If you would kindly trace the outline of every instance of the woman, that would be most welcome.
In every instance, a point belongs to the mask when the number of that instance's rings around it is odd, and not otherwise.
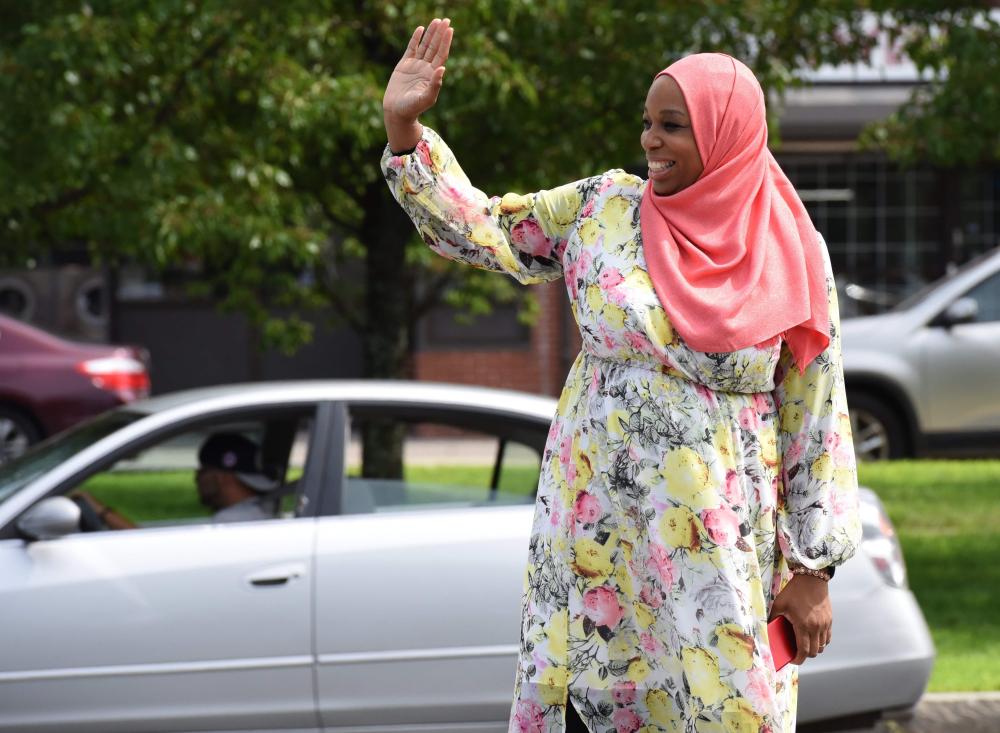
[[[524,284],[564,278],[584,344],[564,386],[545,452],[530,546],[511,731],[563,731],[565,723],[590,731],[792,731],[794,726],[798,666],[831,643],[831,614],[827,585],[833,567],[850,558],[859,541],[856,476],[840,358],[838,310],[828,254],[798,198],[767,149],[763,94],[748,68],[724,54],[689,55],[656,76],[646,97],[641,144],[648,161],[648,181],[616,170],[540,193],[489,198],[471,186],[446,145],[417,118],[436,102],[453,33],[448,20],[434,20],[427,29],[417,28],[385,91],[384,112],[389,143],[381,165],[387,182],[429,246],[446,257],[511,275]],[[766,622],[778,614],[789,618],[799,650],[793,664],[776,673],[769,649]]]

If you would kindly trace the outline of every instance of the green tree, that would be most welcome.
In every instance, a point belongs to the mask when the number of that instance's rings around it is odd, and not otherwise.
[[[414,322],[441,301],[479,312],[498,300],[520,297],[506,279],[456,267],[423,248],[382,181],[377,165],[385,141],[380,104],[385,84],[414,27],[447,10],[458,33],[440,102],[426,120],[448,139],[472,179],[486,191],[534,190],[637,161],[642,99],[653,73],[689,51],[724,50],[748,62],[769,91],[780,94],[804,67],[863,59],[874,41],[863,30],[865,8],[874,7],[902,39],[942,23],[948,31],[938,42],[907,45],[927,67],[947,69],[947,79],[929,91],[931,102],[913,110],[914,119],[946,119],[953,82],[978,79],[977,56],[961,47],[961,34],[979,36],[966,10],[942,15],[932,2],[917,6],[825,0],[810,2],[701,0],[651,5],[645,0],[466,0],[460,3],[353,0],[0,0],[0,259],[12,265],[69,242],[83,243],[103,262],[137,261],[154,267],[187,266],[224,305],[247,312],[261,328],[266,343],[292,349],[311,336],[305,318],[274,313],[324,310],[354,328],[362,337],[365,375],[375,377],[403,376]],[[988,22],[976,48],[984,49],[997,29]],[[972,149],[980,127],[960,134]],[[985,86],[997,106],[992,73]]]
[[[892,157],[905,163],[923,160],[947,167],[1000,160],[1000,11],[995,3],[925,3],[883,2],[873,4],[880,13],[879,27],[898,50],[913,60],[929,83],[914,90],[909,101],[885,120],[874,123],[863,134],[863,142],[872,147],[882,148]],[[991,13],[982,6],[995,6]]]
[[[513,292],[504,280],[457,269],[419,247],[380,178],[377,165],[384,139],[380,108],[382,89],[414,26],[442,10],[433,3],[173,0],[114,0],[29,2],[10,0],[0,5],[0,203],[5,259],[9,264],[66,242],[85,242],[104,261],[132,259],[158,266],[192,264],[226,305],[245,310],[263,325],[267,342],[293,347],[309,335],[304,321],[273,318],[269,306],[327,307],[364,335],[366,374],[392,377],[402,372],[412,322],[443,298],[478,311]],[[651,73],[682,53],[707,48],[723,48],[751,61],[768,85],[782,87],[790,78],[788,69],[820,60],[854,58],[861,46],[842,43],[834,31],[858,20],[845,3],[818,3],[790,11],[781,3],[681,3],[653,13],[644,3],[558,2],[540,3],[476,0],[453,9],[460,35],[442,102],[430,120],[448,136],[474,179],[489,188],[538,187],[637,159],[638,112]]]

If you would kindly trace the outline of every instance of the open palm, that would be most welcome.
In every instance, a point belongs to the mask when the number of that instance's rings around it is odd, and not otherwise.
[[[385,114],[400,120],[416,120],[418,116],[434,105],[440,91],[445,70],[444,64],[448,57],[453,33],[449,19],[433,19],[425,31],[422,26],[415,29],[404,54],[391,75],[384,94],[383,107]]]

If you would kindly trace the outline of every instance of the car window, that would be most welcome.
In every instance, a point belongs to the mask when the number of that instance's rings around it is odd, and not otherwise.
[[[532,503],[538,481],[546,427],[541,425],[512,433],[509,425],[470,427],[462,424],[461,415],[425,419],[362,415],[355,411],[351,413],[345,477],[339,512],[350,514],[376,512],[414,511],[452,507],[489,506]]]
[[[87,421],[32,447],[25,453],[5,463],[0,471],[0,503],[17,493],[21,488],[90,445],[118,430],[142,418],[142,414],[126,411],[116,410]]]
[[[966,296],[975,300],[978,306],[978,313],[975,322],[987,322],[1000,321],[1000,273],[982,282],[967,292]]]
[[[298,482],[304,471],[313,419],[311,415],[245,417],[199,426],[143,446],[105,469],[92,475],[67,492],[83,509],[85,532],[127,528],[130,524],[140,528],[180,524],[262,520],[294,516],[298,491]],[[203,449],[213,456],[214,465],[208,468],[200,465],[199,456]],[[99,525],[93,521],[94,513],[102,520]]]
[[[943,285],[954,280],[968,272],[977,268],[983,263],[988,261],[997,255],[997,250],[993,249],[976,257],[938,279],[924,286],[901,301],[891,308],[889,312],[903,312],[919,305],[933,294]]]

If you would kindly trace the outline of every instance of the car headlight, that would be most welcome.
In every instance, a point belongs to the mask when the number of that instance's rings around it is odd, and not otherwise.
[[[895,530],[881,502],[873,492],[865,489],[860,504],[860,512],[862,524],[862,549],[871,560],[887,584],[897,588],[907,588],[907,575],[901,547]]]

